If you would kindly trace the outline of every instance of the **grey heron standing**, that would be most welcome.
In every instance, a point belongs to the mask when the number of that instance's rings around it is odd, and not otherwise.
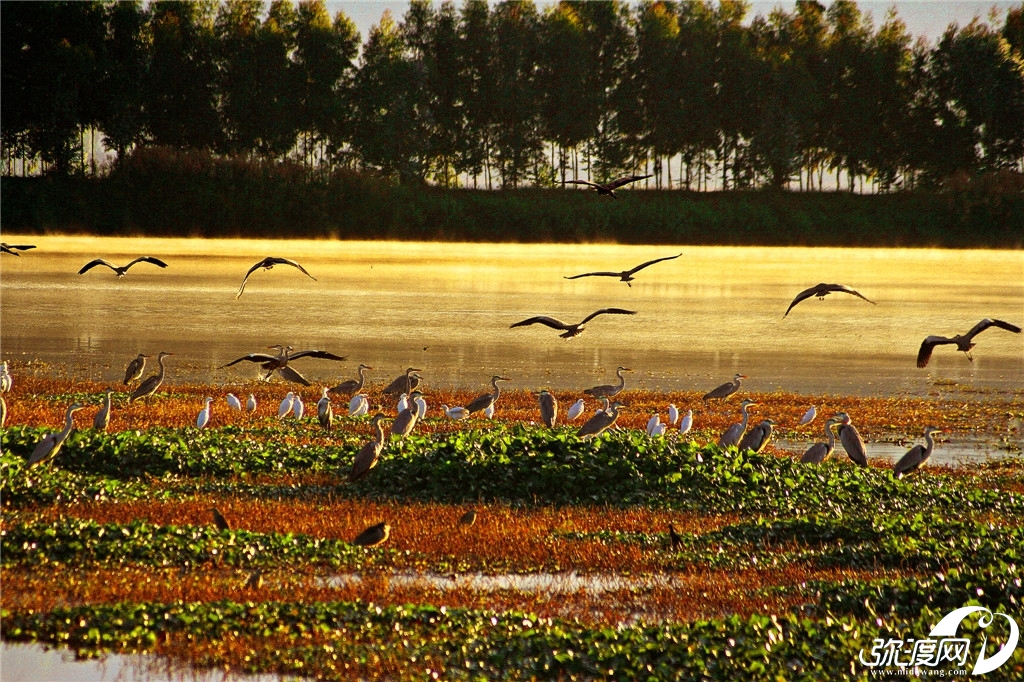
[[[385,415],[379,411],[373,418],[372,424],[375,431],[375,437],[370,441],[364,444],[354,458],[353,466],[348,478],[349,482],[355,482],[366,476],[377,463],[384,446],[384,440],[385,436],[383,422]]]
[[[825,433],[827,442],[818,442],[809,447],[801,458],[801,463],[821,464],[833,451],[835,444],[835,437],[831,426],[841,421],[834,417],[826,421],[825,426]]]
[[[917,470],[930,458],[934,446],[933,433],[942,432],[942,429],[932,426],[927,426],[924,431],[925,445],[918,444],[908,451],[893,467],[894,474],[899,478]]]
[[[348,396],[359,393],[361,391],[365,381],[365,371],[374,369],[364,364],[360,364],[357,369],[358,378],[345,381],[329,389],[330,393],[344,396]]]
[[[109,424],[111,413],[111,409],[112,405],[111,401],[112,389],[107,389],[103,404],[94,417],[94,427],[98,430],[105,431]]]
[[[153,395],[160,388],[165,376],[165,372],[164,357],[173,355],[173,353],[161,351],[158,355],[158,364],[159,368],[157,373],[148,377],[138,385],[131,395],[129,400],[130,402]]]
[[[330,432],[333,424],[333,410],[330,398],[328,394],[329,389],[325,387],[322,390],[322,395],[317,404],[317,417],[320,424],[323,429]]]
[[[707,401],[715,399],[724,400],[738,391],[741,384],[741,380],[747,378],[747,376],[736,372],[732,381],[718,386],[702,396],[702,400]]]
[[[595,414],[585,423],[581,426],[576,435],[581,438],[594,438],[613,426],[619,415],[619,408],[624,406],[622,402],[616,401],[610,404],[606,409],[599,411]]]
[[[501,391],[497,383],[499,381],[510,381],[510,379],[498,375],[494,375],[491,380],[491,384],[494,388],[494,392],[481,395],[475,398],[465,406],[466,412],[470,415],[479,411],[484,411],[489,407],[493,406],[500,396]]]
[[[600,385],[584,390],[583,393],[595,397],[613,397],[623,390],[625,382],[622,372],[632,372],[633,370],[619,365],[615,372],[618,379],[618,384]]]
[[[838,429],[839,439],[851,461],[860,466],[864,467],[868,466],[865,445],[857,429],[852,425],[852,421],[849,415],[843,411],[833,416],[841,423]]]
[[[57,455],[73,428],[73,413],[84,408],[83,404],[75,402],[67,408],[65,419],[65,426],[62,431],[55,433],[50,433],[43,437],[36,446],[27,462],[27,466],[32,466],[45,460],[51,459]]]
[[[150,355],[139,353],[128,365],[125,372],[124,383],[127,386],[141,378],[145,369],[146,360]]]
[[[398,377],[391,382],[387,387],[382,390],[382,395],[399,395],[403,393],[407,394],[412,392],[419,382],[419,378],[413,379],[414,374],[422,370],[410,367],[405,372],[405,374]]]
[[[718,446],[723,449],[728,447],[737,445],[747,428],[749,417],[748,408],[752,406],[757,406],[756,402],[750,399],[744,399],[741,404],[742,417],[741,421],[733,424],[723,433],[718,442]]]
[[[556,423],[558,411],[558,402],[554,395],[544,388],[538,395],[538,400],[542,422],[549,428],[554,428]]]
[[[416,399],[422,395],[419,391],[413,391],[407,406],[397,415],[391,426],[391,434],[396,435],[403,439],[413,430],[418,421],[418,417],[419,409],[416,403]]]
[[[750,450],[759,454],[771,439],[774,432],[772,427],[778,423],[771,419],[766,419],[745,432],[737,446],[739,451]]]

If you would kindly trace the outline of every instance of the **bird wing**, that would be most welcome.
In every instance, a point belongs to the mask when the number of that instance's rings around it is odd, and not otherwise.
[[[586,180],[567,180],[562,184],[580,184],[589,186],[594,187],[602,187],[602,185]]]
[[[293,260],[277,257],[273,257],[275,258],[267,259],[276,264],[286,264],[295,267],[312,279],[316,282],[316,278],[311,275],[304,267],[297,262]]]
[[[850,459],[857,464],[863,466],[867,466],[866,449],[863,441],[858,431],[852,425],[844,424],[839,430],[840,440]]]
[[[664,257],[648,261],[635,267],[631,270],[627,271],[626,275],[631,275],[649,266],[659,262],[664,261],[675,259],[681,256],[681,252],[679,255],[668,257]]]
[[[929,336],[924,339],[919,350],[917,361],[917,368],[925,368],[930,359],[934,346],[939,345],[956,343],[951,339],[940,336]]]
[[[818,284],[814,287],[808,288],[801,292],[795,297],[783,317],[787,316],[789,311],[796,305],[802,301],[814,295],[818,292]]]
[[[972,328],[966,335],[968,339],[972,338],[976,335],[992,326],[995,326],[1015,333],[1019,333],[1022,331],[1021,327],[999,320],[989,318],[985,318]]]
[[[838,292],[842,292],[854,295],[872,304],[876,304],[862,295],[858,292],[850,287],[840,284],[828,284],[826,288],[829,291]]]
[[[605,185],[609,189],[614,189],[636,181],[652,177],[651,175],[633,175],[621,177]]]
[[[164,262],[154,257],[147,256],[143,256],[135,259],[126,265],[125,268],[126,270],[136,263],[143,262],[147,262],[158,266],[165,269],[168,265]]]
[[[909,450],[893,467],[894,473],[898,475],[908,473],[920,466],[925,447],[919,443]]]
[[[258,362],[266,362],[276,360],[277,356],[259,353],[251,353],[219,367],[219,369],[228,367],[243,361]]]
[[[582,320],[578,325],[582,325],[597,316],[603,314],[620,314],[635,315],[637,311],[633,311],[617,308],[603,308],[592,313]]]
[[[268,257],[253,265],[247,272],[236,295],[236,299],[240,297],[243,291],[249,277],[253,272],[272,263],[272,259]]]
[[[84,265],[78,273],[80,275],[99,265],[105,266],[115,271],[116,272],[118,268],[109,262],[102,259],[96,259]]]
[[[592,272],[590,273],[585,273],[573,276],[565,276],[564,279],[573,279],[590,276],[604,276],[621,277],[623,273],[621,272]]]
[[[342,361],[347,359],[347,356],[338,356],[328,352],[319,350],[306,350],[291,354],[288,357],[289,361],[302,357],[312,357],[331,360]]]
[[[347,395],[356,390],[359,386],[358,380],[352,379],[353,380],[348,380],[338,385],[328,389],[328,392],[336,394]]]
[[[546,316],[535,316],[510,325],[510,328],[522,326],[526,326],[539,323],[550,327],[554,329],[562,330],[566,330],[570,329],[570,326],[556,319]]]
[[[801,458],[801,463],[821,463],[828,452],[826,443],[818,442],[809,447]]]
[[[27,463],[28,466],[34,465],[42,460],[53,450],[54,444],[57,439],[57,433],[49,433],[41,439],[34,449]]]
[[[277,368],[277,370],[283,379],[307,386],[311,386],[311,383],[295,370],[288,366]]]
[[[489,393],[478,396],[465,406],[465,410],[469,414],[485,409],[494,402],[494,395]]]

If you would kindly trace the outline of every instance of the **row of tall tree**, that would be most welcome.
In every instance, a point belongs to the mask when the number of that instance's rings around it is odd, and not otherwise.
[[[965,27],[951,25],[935,44],[913,38],[892,10],[876,27],[854,2],[799,0],[793,10],[749,18],[749,4],[740,0],[558,2],[541,10],[532,2],[467,0],[461,5],[414,0],[399,22],[386,12],[363,44],[353,22],[341,13],[331,18],[323,0],[172,1],[134,2],[2,2],[2,141],[7,175],[34,159],[55,174],[86,172],[94,134],[120,159],[138,146],[154,144],[269,160],[300,160],[311,169],[368,168],[400,181],[513,187],[647,170],[656,186],[703,188],[822,187],[826,174],[853,189],[856,179],[884,190],[937,182],[953,174],[1022,168],[1024,161],[1024,5],[1008,12],[1002,27],[975,20]]]

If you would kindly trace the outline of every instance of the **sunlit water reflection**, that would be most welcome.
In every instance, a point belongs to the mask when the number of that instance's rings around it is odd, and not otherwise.
[[[950,347],[938,347],[927,370],[916,369],[915,356],[924,335],[963,333],[985,316],[1024,322],[1024,255],[1021,251],[482,244],[4,236],[5,241],[38,244],[35,250],[0,260],[0,342],[4,359],[55,362],[81,378],[116,382],[128,360],[138,352],[173,351],[167,381],[233,382],[256,377],[256,368],[246,363],[222,371],[216,367],[275,342],[348,354],[347,363],[299,360],[296,366],[313,381],[333,382],[353,376],[359,362],[378,368],[369,379],[383,382],[410,365],[422,367],[429,387],[481,388],[496,371],[513,378],[512,387],[574,389],[608,378],[617,365],[631,366],[630,386],[662,390],[711,388],[739,371],[749,375],[748,390],[873,395],[926,395],[939,380],[984,389],[1013,390],[1024,386],[1024,337],[993,329],[979,336],[973,364]],[[589,322],[585,334],[568,341],[542,325],[510,329],[509,324],[540,313],[573,322],[607,305],[637,310],[637,316],[601,316]],[[842,293],[802,302],[783,320],[783,313],[795,294],[821,280],[854,286],[877,306]],[[649,259],[682,252],[682,257],[641,270],[632,286],[602,276],[567,281],[564,276],[590,271],[626,269]],[[139,263],[121,280],[103,267],[78,276],[81,265],[98,256],[122,265],[138,255],[154,255],[169,262],[166,270]],[[234,295],[248,267],[268,254],[297,259],[318,281],[286,266],[254,272],[241,299]]]

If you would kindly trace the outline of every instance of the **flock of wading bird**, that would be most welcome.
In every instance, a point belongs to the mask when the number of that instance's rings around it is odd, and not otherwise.
[[[380,398],[397,396],[396,414],[389,427],[390,437],[405,438],[428,412],[424,394],[417,389],[422,379],[419,369],[411,367],[380,391]],[[824,422],[825,441],[812,444],[800,459],[805,463],[821,463],[834,452],[836,437],[833,427],[838,425],[838,438],[850,459],[858,466],[867,466],[866,448],[848,413],[841,412]],[[225,368],[244,362],[257,363],[267,373],[261,378],[268,381],[276,370],[281,379],[307,386],[312,384],[288,363],[304,357],[340,361],[348,358],[321,350],[294,351],[291,346],[275,345],[276,353],[249,353],[220,367]],[[323,387],[317,406],[317,418],[322,427],[330,432],[335,418],[331,395],[349,396],[348,415],[363,416],[371,410],[369,396],[363,391],[368,365],[359,364],[356,377],[333,387]],[[585,389],[583,393],[602,402],[602,406],[576,431],[579,438],[594,438],[614,427],[623,403],[612,399],[624,389],[626,366],[616,368],[617,383]],[[719,438],[718,447],[760,452],[771,440],[776,422],[769,417],[748,429],[749,408],[758,404],[747,398],[741,402],[741,420],[731,425]],[[992,326],[1019,334],[1022,328],[1001,320],[985,318],[966,333],[949,337],[930,335],[923,340],[917,358],[917,367],[925,368],[936,345],[954,345],[973,362],[974,337]],[[377,464],[390,438],[385,428],[386,414],[378,409],[372,420],[375,436],[357,452],[347,479],[353,483],[367,476]],[[148,355],[141,353],[127,366],[123,383],[128,386],[138,381],[128,401],[153,397],[165,379],[164,358],[174,354],[162,351],[157,355],[158,371],[142,380]],[[490,419],[502,392],[498,382],[511,380],[496,374],[491,379],[492,392],[482,394],[464,406],[440,405],[446,417],[460,421],[480,412]],[[584,332],[584,325],[602,314],[635,315],[637,311],[615,308],[601,308],[576,323],[567,323],[548,316],[534,316],[515,323],[510,328],[540,324],[561,332],[560,337],[570,339]],[[43,436],[28,461],[29,466],[53,459],[73,428],[73,414],[86,406],[77,402],[67,408],[64,430]],[[913,447],[892,468],[899,477],[919,469],[930,458],[934,445],[933,434],[942,430],[930,425],[924,429],[925,444]],[[647,423],[647,434],[653,437],[663,436],[671,429],[681,437],[693,427],[693,410],[682,416],[674,404],[668,406],[669,421],[663,424],[656,413]],[[847,285],[821,283],[798,293],[785,311],[784,318],[802,301],[838,292],[851,294],[875,306],[874,302]],[[650,260],[628,270],[588,272],[565,277],[572,280],[587,277],[614,277],[630,286],[639,271],[658,263],[679,258],[679,254]],[[315,277],[295,260],[268,256],[250,267],[234,297],[241,297],[250,276],[259,269],[270,270],[276,265],[290,265],[315,281]],[[166,269],[166,262],[151,256],[142,256],[121,267],[99,258],[81,267],[80,275],[102,264],[120,278],[136,263],[148,263]],[[549,428],[556,427],[559,403],[551,392],[542,389],[537,394],[541,421]],[[279,406],[278,417],[302,418],[306,410],[300,395],[290,391]],[[391,527],[383,523],[367,528],[353,543],[372,547],[386,541]],[[704,394],[703,401],[725,400],[739,391],[744,374],[736,374],[732,380]],[[110,421],[113,389],[109,389],[94,419],[94,428],[106,429]],[[644,176],[629,176],[604,185],[578,181],[614,198],[614,190]],[[251,393],[245,403],[229,392],[226,397],[230,409],[256,412],[256,399]],[[209,424],[214,398],[207,397],[195,423],[200,429]],[[582,397],[566,411],[566,421],[576,421],[586,408]],[[10,390],[11,380],[6,361],[0,365],[0,393]],[[0,251],[16,256],[36,246],[1,244]],[[817,418],[816,408],[810,407],[799,423],[804,426]],[[228,526],[217,510],[212,510],[218,526]],[[460,522],[471,524],[476,517],[471,510]],[[1,425],[7,408],[0,395]]]

